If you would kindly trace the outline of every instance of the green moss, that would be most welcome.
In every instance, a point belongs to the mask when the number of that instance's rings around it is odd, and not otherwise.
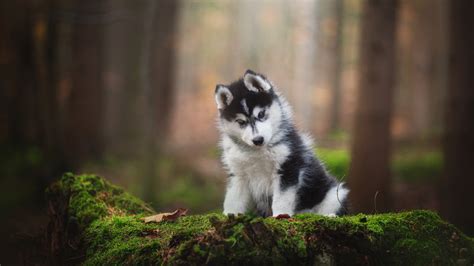
[[[395,264],[453,264],[460,259],[459,250],[469,248],[470,260],[474,259],[472,246],[474,241],[466,237],[456,229],[443,221],[434,213],[427,211],[414,211],[399,214],[359,215],[336,218],[329,218],[311,214],[298,215],[290,220],[279,220],[271,218],[262,219],[245,216],[223,221],[217,225],[212,233],[202,235],[197,239],[191,239],[192,245],[184,244],[173,259],[173,263],[185,262],[189,258],[193,258],[196,263],[209,262],[210,257],[219,262],[217,254],[224,253],[227,261],[233,262],[268,263],[284,264],[305,263],[322,259],[330,253],[336,264],[356,263]],[[453,243],[450,239],[452,234],[459,235]],[[206,239],[206,244],[196,244]],[[439,229],[446,233],[440,235]]]
[[[168,250],[175,245],[186,241],[212,228],[209,219],[223,217],[216,214],[208,214],[210,215],[190,216],[183,217],[179,219],[179,223],[171,222],[163,222],[159,224],[153,223],[144,223],[141,219],[143,215],[119,216],[112,216],[97,220],[90,225],[85,231],[85,240],[87,243],[87,259],[84,263],[88,265],[119,264],[123,262],[128,262],[134,264],[147,264],[153,262],[161,262],[164,255],[158,251]]]
[[[68,215],[79,221],[79,225],[83,228],[87,227],[91,222],[107,216],[114,215],[147,214],[153,213],[153,210],[146,204],[137,198],[130,195],[122,189],[111,184],[102,178],[95,175],[74,175],[71,173],[66,173],[59,181],[47,190],[47,194],[51,198],[63,198],[69,200],[67,208]]]
[[[50,196],[60,196],[64,199],[70,199],[66,213],[69,219],[77,219],[82,228],[80,232],[83,250],[82,263],[86,265],[147,264],[170,264],[174,265],[187,264],[273,264],[282,265],[326,263],[344,264],[419,265],[433,264],[448,265],[459,263],[472,263],[474,259],[474,240],[467,237],[455,227],[445,222],[435,213],[428,211],[415,211],[400,213],[372,215],[361,214],[334,218],[330,218],[312,214],[299,214],[290,219],[264,218],[248,215],[226,217],[220,214],[194,215],[182,217],[175,221],[156,223],[144,223],[140,218],[151,213],[146,204],[96,176],[90,175],[75,176],[67,173],[62,180],[50,189]]]

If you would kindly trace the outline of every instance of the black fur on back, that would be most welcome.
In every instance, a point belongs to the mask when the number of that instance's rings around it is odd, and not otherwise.
[[[299,211],[312,208],[320,203],[324,198],[329,190],[333,187],[338,185],[338,182],[331,176],[327,172],[325,168],[315,156],[313,151],[305,145],[293,125],[288,122],[284,122],[283,126],[287,132],[282,141],[290,147],[290,154],[286,161],[281,166],[279,172],[281,180],[281,189],[284,190],[299,183],[300,172],[303,172],[302,183],[299,187],[297,193],[297,203],[295,211]],[[338,214],[344,214],[342,209],[345,209],[345,202],[341,202],[342,207]]]

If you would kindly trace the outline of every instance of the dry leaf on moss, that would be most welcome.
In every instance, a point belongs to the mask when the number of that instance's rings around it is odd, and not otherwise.
[[[154,222],[169,221],[173,221],[182,216],[184,216],[186,215],[188,210],[183,208],[179,208],[174,211],[175,212],[165,213],[161,213],[143,218],[141,219],[146,223]]]

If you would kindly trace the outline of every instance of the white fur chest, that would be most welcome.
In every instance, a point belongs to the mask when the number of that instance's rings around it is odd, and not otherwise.
[[[256,204],[259,205],[260,201],[265,201],[270,196],[272,196],[273,187],[278,178],[277,174],[280,166],[286,159],[289,153],[289,150],[287,146],[282,144],[274,147],[264,147],[256,149],[249,148],[249,149],[240,147],[234,143],[228,138],[224,137],[222,142],[223,152],[223,162],[228,168],[229,172],[233,174],[235,178],[241,179],[247,186]]]

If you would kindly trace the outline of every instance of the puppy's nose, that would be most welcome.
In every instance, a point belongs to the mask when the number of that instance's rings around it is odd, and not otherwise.
[[[261,136],[258,136],[256,137],[251,141],[255,144],[253,145],[259,146],[263,144],[264,140],[265,139]]]

